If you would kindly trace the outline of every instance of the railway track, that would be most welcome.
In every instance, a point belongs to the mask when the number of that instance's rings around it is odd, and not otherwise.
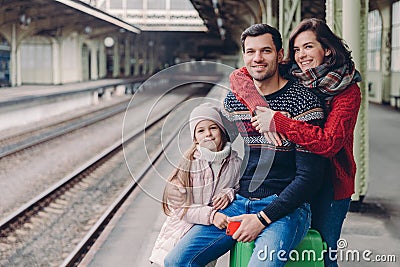
[[[79,129],[96,123],[116,115],[127,110],[129,103],[129,99],[120,103],[77,117],[45,126],[22,133],[15,136],[11,136],[0,140],[0,158],[5,157],[31,147]]]
[[[5,218],[0,223],[0,266],[17,265],[25,265],[25,260],[29,259],[29,265],[42,265],[57,266],[61,264],[67,266],[74,266],[82,257],[118,208],[135,188],[137,183],[131,179],[126,179],[127,173],[109,172],[107,170],[123,170],[124,160],[122,153],[123,147],[136,142],[145,130],[150,135],[154,134],[156,136],[162,126],[162,121],[171,110],[165,110],[155,118],[148,122],[145,129],[136,130],[125,137],[125,142],[120,141],[111,146],[50,188],[33,199]],[[151,162],[146,164],[134,177],[143,177],[154,161],[162,154],[163,148],[159,146],[150,152]],[[171,133],[167,141],[162,142],[164,146],[172,140],[176,133]],[[110,206],[110,199],[114,200]],[[59,246],[55,245],[58,240]]]
[[[133,191],[137,189],[139,183],[147,173],[157,159],[161,157],[164,150],[168,147],[179,131],[179,126],[169,137],[168,139],[163,142],[163,147],[160,147],[153,155],[150,160],[140,171],[136,176],[136,179],[129,184],[118,196],[115,200],[103,214],[99,219],[88,232],[86,235],[70,254],[68,256],[60,266],[77,266],[84,257],[99,236],[117,211],[123,205],[125,201]]]

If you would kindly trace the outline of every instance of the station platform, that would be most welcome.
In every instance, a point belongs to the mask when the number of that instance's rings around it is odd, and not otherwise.
[[[0,131],[33,123],[71,111],[84,107],[97,104],[101,101],[110,99],[114,96],[119,96],[124,95],[127,91],[131,93],[148,77],[140,77],[136,78],[116,79],[105,79],[59,85],[26,85],[15,87],[6,87],[0,88],[0,121],[3,121],[0,125]]]
[[[379,105],[371,104],[369,108],[371,149],[370,154],[371,158],[370,165],[371,172],[369,192],[364,200],[363,208],[357,213],[349,212],[345,222],[342,234],[342,248],[338,253],[339,265],[347,267],[360,266],[385,266],[392,267],[397,266],[400,259],[400,252],[398,226],[400,206],[400,197],[398,193],[400,182],[391,171],[395,169],[400,161],[399,154],[394,154],[396,139],[400,134],[400,118],[399,113],[392,109]],[[112,220],[110,224],[96,242],[90,252],[84,259],[80,266],[154,266],[148,260],[155,241],[165,219],[159,199],[162,194],[164,183],[160,183],[159,179],[164,178],[171,172],[173,168],[168,160],[160,160],[156,165],[157,172],[151,171],[146,176],[143,188],[152,188],[150,195],[147,190],[140,190],[130,196],[128,200]],[[177,143],[172,143],[166,150],[170,156],[180,157],[177,147]],[[229,267],[229,255],[226,254],[218,260],[217,267]],[[391,262],[386,259],[392,254],[398,262]],[[379,158],[385,158],[384,165]],[[392,156],[387,158],[388,153]],[[390,132],[385,130],[390,128]],[[381,118],[390,118],[385,120]]]

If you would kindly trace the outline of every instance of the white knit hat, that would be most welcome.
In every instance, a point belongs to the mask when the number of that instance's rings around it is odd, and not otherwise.
[[[194,137],[195,129],[198,123],[204,120],[211,120],[215,122],[225,134],[226,132],[222,122],[218,107],[210,103],[204,103],[194,108],[190,115],[189,122],[190,131],[192,139],[194,141]]]

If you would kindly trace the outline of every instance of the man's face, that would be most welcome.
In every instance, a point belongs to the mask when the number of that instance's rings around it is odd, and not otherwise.
[[[260,81],[260,82],[270,78],[277,74],[278,64],[282,61],[283,57],[283,48],[278,53],[272,39],[272,34],[264,34],[255,37],[249,36],[245,39],[244,44],[245,51],[244,52],[243,57],[245,65],[248,71],[255,81]]]

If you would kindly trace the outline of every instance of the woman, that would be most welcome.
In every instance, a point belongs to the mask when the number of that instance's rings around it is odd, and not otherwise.
[[[312,203],[312,227],[319,231],[331,250],[337,250],[337,242],[340,236],[341,229],[354,191],[354,184],[356,168],[353,152],[354,131],[361,100],[360,89],[357,84],[361,78],[351,59],[351,53],[347,48],[342,39],[335,35],[322,20],[313,18],[303,20],[292,32],[289,41],[289,54],[285,65],[291,75],[316,94],[325,100],[327,117],[326,122],[323,128],[289,118],[283,114],[265,107],[265,101],[254,86],[254,83],[250,82],[251,77],[244,68],[235,71],[231,76],[236,82],[230,84],[237,84],[241,80],[241,85],[231,90],[257,115],[252,118],[253,126],[276,144],[280,144],[282,136],[314,153],[330,158],[331,167],[327,174],[323,188]],[[337,266],[334,251],[330,253],[325,253],[325,266]]]

